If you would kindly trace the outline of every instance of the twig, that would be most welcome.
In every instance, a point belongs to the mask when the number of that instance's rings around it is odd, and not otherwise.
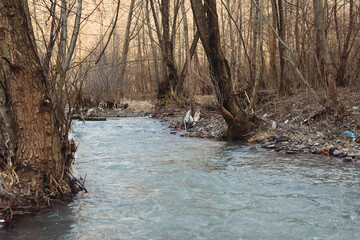
[[[73,179],[74,180],[80,185],[85,192],[86,193],[88,193],[87,189],[85,188],[84,184],[83,184],[70,172],[67,173],[70,174]]]
[[[113,27],[110,32],[108,39],[103,49],[95,63],[96,66],[97,64],[100,60],[106,49],[110,41],[112,35],[116,27],[116,26],[118,19],[120,4],[120,0],[118,0],[118,2],[117,6],[115,19],[114,22],[115,20]]]
[[[8,207],[10,211],[10,215],[11,213],[10,218],[11,220],[13,217],[13,212],[11,208],[10,201],[8,201]]]

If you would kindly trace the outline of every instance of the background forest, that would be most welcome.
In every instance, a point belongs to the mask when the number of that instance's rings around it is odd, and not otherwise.
[[[104,101],[120,102],[122,98],[150,98],[164,94],[161,88],[170,84],[176,94],[187,98],[192,94],[209,94],[215,92],[211,81],[206,54],[199,40],[190,1],[177,0],[171,1],[143,0],[114,1],[110,0],[96,1],[83,0],[73,1],[57,0],[51,1],[31,0],[30,5],[36,41],[43,66],[56,87],[65,88],[70,97],[73,90],[81,90],[82,97],[97,103]],[[250,96],[254,88],[263,89],[276,89],[280,95],[289,95],[295,90],[308,85],[317,91],[326,90],[330,81],[335,81],[336,87],[359,87],[360,54],[359,27],[359,3],[353,0],[301,1],[265,0],[241,1],[217,0],[217,12],[221,41],[221,48],[229,63],[234,91],[240,94],[246,92]],[[63,81],[54,80],[60,77]],[[189,60],[191,65],[186,68]],[[259,17],[263,14],[266,19]]]

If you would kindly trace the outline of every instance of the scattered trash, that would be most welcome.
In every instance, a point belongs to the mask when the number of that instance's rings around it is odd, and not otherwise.
[[[326,149],[321,149],[320,152],[325,155],[328,156],[330,156],[330,153],[325,150]]]
[[[352,109],[355,110],[359,110],[359,107],[355,106],[353,106]]]
[[[96,108],[92,108],[90,109],[86,112],[85,117],[88,117],[96,113]]]
[[[298,116],[296,116],[292,118],[292,121],[295,121],[299,119],[302,119],[302,117]]]
[[[107,103],[106,103],[102,101],[101,101],[98,106],[99,110],[100,109],[106,110],[107,108]]]
[[[355,134],[353,132],[349,131],[345,131],[342,133],[348,134],[351,138],[355,138]]]
[[[194,115],[194,119],[193,120],[195,123],[199,121],[200,119],[200,112],[198,111],[196,111]]]
[[[186,132],[187,128],[189,128],[193,127],[196,123],[197,122],[199,121],[200,117],[200,112],[198,111],[195,112],[194,117],[194,119],[191,115],[191,110],[189,110],[184,118],[184,126]]]
[[[284,121],[284,124],[288,124],[289,120],[285,120],[287,121]]]
[[[262,118],[266,118],[270,115],[266,113],[262,116]]]
[[[275,129],[277,128],[277,125],[275,121],[273,121],[272,124],[272,128]]]

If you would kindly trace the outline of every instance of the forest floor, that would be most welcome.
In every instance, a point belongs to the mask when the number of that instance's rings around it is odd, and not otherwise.
[[[255,115],[263,121],[262,126],[250,133],[247,143],[271,150],[285,152],[289,154],[306,153],[331,155],[339,158],[345,162],[360,162],[360,95],[358,89],[344,88],[338,88],[339,98],[346,108],[346,112],[339,117],[331,112],[326,112],[323,107],[314,101],[306,91],[300,90],[293,92],[291,96],[279,97],[276,91],[260,91],[258,99]],[[185,131],[183,127],[183,120],[189,108],[180,107],[175,103],[170,103],[157,112],[156,117],[167,121],[172,133],[183,137],[195,137],[222,140],[226,129],[226,124],[220,112],[215,95],[196,96],[196,106],[200,113],[200,119],[194,127]],[[118,109],[101,114],[101,116],[114,117],[152,116],[155,104],[150,101],[124,101],[129,104],[127,109]]]

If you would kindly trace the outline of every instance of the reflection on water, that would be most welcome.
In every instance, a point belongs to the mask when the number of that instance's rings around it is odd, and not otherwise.
[[[87,173],[87,182],[88,194],[81,193],[70,206],[59,206],[48,212],[20,220],[16,228],[0,233],[0,238],[11,239],[260,239],[360,239],[360,205],[359,166],[355,164],[345,164],[320,157],[308,156],[297,156],[260,151],[230,143],[183,138],[169,134],[169,129],[158,121],[150,119],[121,119],[101,122],[76,123],[74,127],[79,145],[76,168],[83,174]]]

